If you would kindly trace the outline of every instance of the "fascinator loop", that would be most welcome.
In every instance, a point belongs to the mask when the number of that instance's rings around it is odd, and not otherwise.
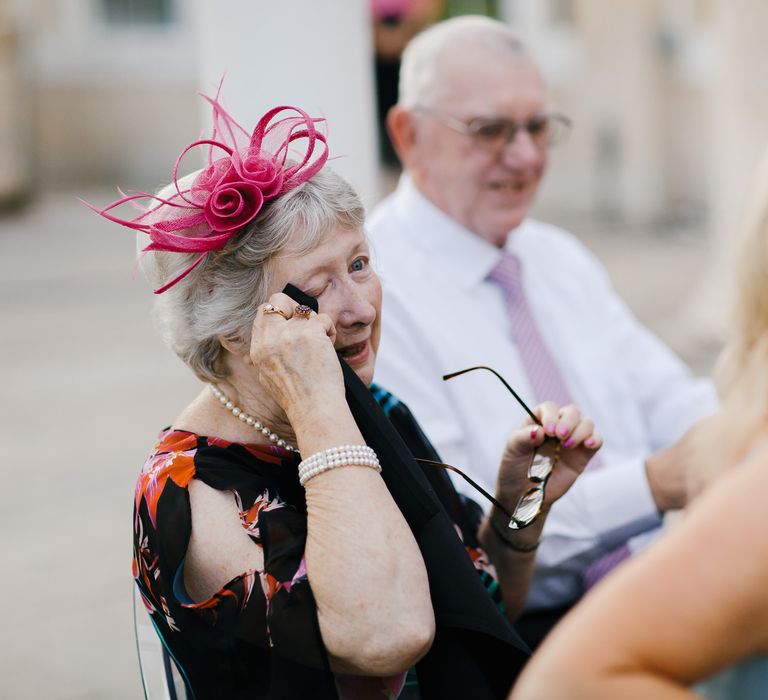
[[[315,175],[329,159],[326,137],[316,126],[325,120],[311,117],[297,106],[277,106],[265,113],[250,134],[228,114],[219,101],[217,97],[202,96],[212,106],[213,128],[210,138],[197,140],[183,149],[174,165],[171,179],[176,192],[165,198],[143,192],[126,195],[100,209],[82,200],[85,205],[106,219],[147,235],[150,242],[141,252],[161,251],[198,255],[181,273],[154,291],[161,294],[183,279],[199,265],[211,251],[219,250],[261,211],[264,204],[290,191]],[[207,148],[207,165],[187,187],[180,186],[180,166],[187,153],[196,148]],[[142,213],[131,219],[121,218],[110,212],[126,202],[138,205]],[[149,206],[137,204],[146,198],[152,202]]]

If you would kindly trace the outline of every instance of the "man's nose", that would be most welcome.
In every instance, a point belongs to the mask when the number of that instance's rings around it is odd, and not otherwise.
[[[546,155],[546,146],[536,142],[527,129],[519,127],[503,147],[501,156],[504,163],[513,166],[528,165],[539,161]]]

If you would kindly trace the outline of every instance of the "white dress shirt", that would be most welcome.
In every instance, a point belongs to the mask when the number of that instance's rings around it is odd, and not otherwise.
[[[608,551],[658,527],[662,521],[652,498],[644,469],[644,458],[676,441],[692,423],[716,409],[716,395],[709,381],[693,378],[681,360],[637,321],[615,293],[602,266],[581,243],[563,229],[529,219],[509,235],[506,249],[521,259],[524,288],[533,317],[571,396],[584,415],[592,418],[605,443],[601,451],[601,466],[586,471],[550,511],[537,557],[528,610],[569,604],[582,593],[582,569]],[[393,392],[409,406],[445,462],[461,468],[492,493],[505,440],[525,416],[521,408],[494,375],[480,370],[444,382],[441,375],[475,365],[488,365],[500,373],[530,406],[536,404],[510,332],[508,315],[500,288],[485,279],[499,259],[501,251],[464,228],[423,197],[405,175],[394,194],[375,207],[368,224],[374,259],[384,287],[382,331],[375,381]],[[487,508],[483,498],[459,477],[452,475],[455,486]]]

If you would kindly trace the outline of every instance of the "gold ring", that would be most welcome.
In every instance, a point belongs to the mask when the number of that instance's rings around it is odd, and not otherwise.
[[[286,317],[285,313],[283,310],[268,303],[264,306],[263,311],[264,315],[271,314],[278,314],[285,319]]]
[[[308,305],[300,304],[294,308],[293,315],[300,318],[309,319],[313,311]]]

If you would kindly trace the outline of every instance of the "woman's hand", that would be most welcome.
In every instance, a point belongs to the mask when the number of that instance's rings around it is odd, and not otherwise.
[[[528,477],[528,471],[534,452],[552,458],[559,452],[559,456],[546,486],[543,509],[547,509],[568,490],[602,444],[602,438],[595,433],[592,421],[582,417],[578,408],[572,405],[561,408],[551,402],[543,402],[532,411],[540,419],[542,427],[528,418],[509,437],[502,459],[497,482],[497,498],[512,510],[522,494],[535,485]]]
[[[331,318],[326,314],[318,314],[313,311],[307,315],[294,313],[299,304],[285,294],[277,293],[271,296],[268,303],[261,306],[253,323],[250,347],[246,361],[252,363],[257,370],[260,384],[275,402],[290,416],[293,407],[314,403],[318,405],[324,405],[344,396],[343,376],[334,347],[336,332]]]
[[[523,609],[533,573],[534,554],[539,542],[547,511],[551,505],[567,491],[602,444],[602,439],[595,434],[592,420],[582,418],[578,409],[571,405],[561,408],[551,402],[545,402],[535,408],[533,412],[541,422],[541,426],[528,419],[509,437],[502,459],[498,477],[496,497],[509,513],[513,512],[522,495],[538,484],[528,477],[528,471],[535,453],[557,459],[547,481],[539,517],[523,528],[510,529],[508,516],[495,507],[481,524],[478,534],[482,545],[496,568],[507,615],[513,622]]]

